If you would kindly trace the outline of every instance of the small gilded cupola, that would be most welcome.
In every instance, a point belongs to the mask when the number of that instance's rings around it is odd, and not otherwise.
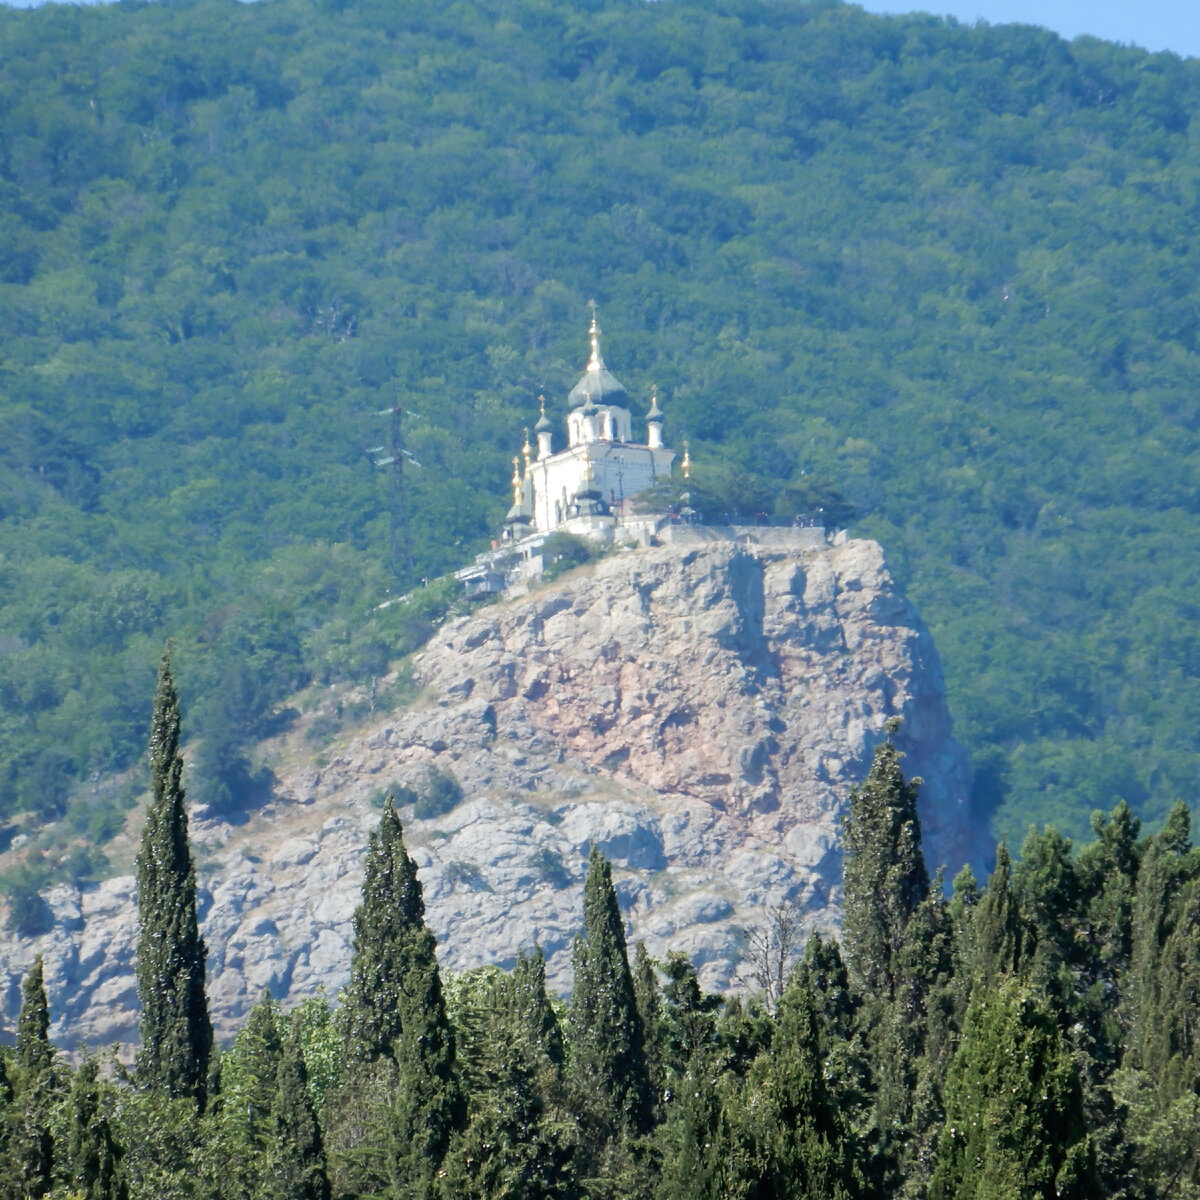
[[[520,459],[515,455],[512,460],[513,472],[511,483],[513,494],[513,502],[506,516],[504,536],[507,540],[517,541],[529,534],[533,527],[533,517],[532,490],[527,468],[523,477],[520,465]],[[528,448],[528,438],[524,444]],[[528,457],[525,466],[528,468]]]
[[[534,428],[538,444],[538,450],[537,457],[539,461],[550,457],[552,453],[552,424],[546,415],[544,395],[539,395],[540,417]]]
[[[663,446],[662,430],[663,426],[663,415],[658,403],[657,388],[655,384],[652,388],[651,405],[647,417],[647,443],[650,448],[657,449]]]

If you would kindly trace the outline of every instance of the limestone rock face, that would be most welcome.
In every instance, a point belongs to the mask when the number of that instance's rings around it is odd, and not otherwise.
[[[690,954],[710,989],[748,983],[742,962],[750,929],[765,923],[768,904],[792,898],[821,929],[837,925],[841,818],[850,786],[864,776],[888,716],[900,715],[907,771],[923,777],[922,812],[928,861],[954,870],[975,855],[981,832],[968,807],[969,767],[952,735],[936,653],[912,606],[897,592],[875,542],[852,540],[792,552],[726,543],[620,553],[524,596],[445,624],[413,664],[422,698],[410,708],[373,720],[323,755],[284,755],[273,801],[241,827],[193,813],[192,836],[200,861],[202,922],[209,950],[209,996],[218,1035],[229,1036],[264,987],[293,1003],[323,985],[332,997],[347,978],[366,841],[384,788],[418,781],[431,764],[455,774],[466,798],[449,813],[427,821],[401,810],[444,965],[455,971],[490,962],[510,965],[519,949],[541,942],[554,986],[570,987],[570,943],[578,927],[588,847],[594,842],[610,857],[631,931],[655,956],[677,948]],[[83,890],[61,887],[48,894],[56,926],[37,941],[0,940],[0,1021],[15,1026],[21,974],[38,951],[45,955],[47,984],[59,1043],[126,1041],[136,1035],[134,883],[123,876]]]

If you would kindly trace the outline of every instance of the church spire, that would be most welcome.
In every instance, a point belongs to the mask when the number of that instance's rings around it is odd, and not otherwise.
[[[601,331],[596,320],[597,305],[594,299],[588,301],[588,306],[591,311],[591,319],[589,329],[589,335],[591,350],[591,355],[587,367],[587,371],[599,371],[605,367],[600,352],[599,339]]]
[[[513,474],[511,482],[513,489],[514,501],[514,505],[520,505],[522,500],[522,479],[519,467],[520,460],[517,456],[513,456],[512,460],[513,470]]]
[[[606,369],[600,346],[600,329],[597,319],[597,304],[592,300],[587,303],[591,313],[589,328],[590,356],[583,376],[572,389],[568,397],[568,404],[571,410],[582,408],[589,394],[594,405],[608,409],[628,407],[628,395],[623,385]],[[618,440],[629,440],[627,436]]]

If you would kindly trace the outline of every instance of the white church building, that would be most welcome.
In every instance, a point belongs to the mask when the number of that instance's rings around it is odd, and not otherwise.
[[[535,427],[536,456],[526,434],[521,457],[513,457],[513,498],[500,539],[470,567],[456,573],[473,596],[503,590],[505,577],[537,575],[541,569],[540,547],[549,534],[561,531],[596,541],[641,540],[641,523],[631,513],[630,499],[656,484],[670,479],[674,453],[663,441],[663,415],[653,388],[645,419],[646,441],[635,441],[628,394],[623,384],[606,367],[600,349],[600,332],[593,303],[589,330],[590,354],[584,373],[569,393],[565,448],[555,449],[553,428],[541,397],[541,415]]]

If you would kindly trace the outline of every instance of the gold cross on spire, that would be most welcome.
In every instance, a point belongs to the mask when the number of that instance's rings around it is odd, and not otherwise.
[[[524,427],[524,440],[521,451],[524,461],[525,470],[528,472],[532,456],[532,448],[529,441],[528,434],[528,427]]]

